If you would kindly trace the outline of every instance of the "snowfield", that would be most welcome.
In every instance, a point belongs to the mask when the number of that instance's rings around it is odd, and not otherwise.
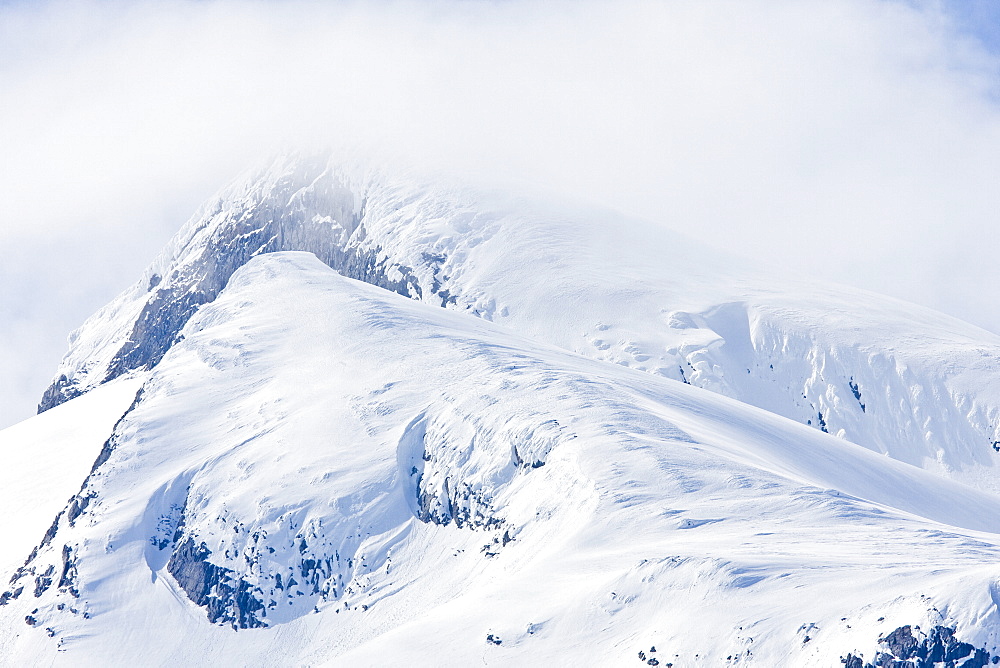
[[[1000,457],[1000,338],[946,316],[867,293],[764,275],[642,223],[329,162],[284,158],[232,185],[189,223],[138,283],[80,328],[39,415],[0,433],[8,473],[0,566],[12,577],[0,595],[0,655],[19,665],[381,665],[866,666],[877,659],[983,667],[1000,654],[1000,506],[995,473]]]

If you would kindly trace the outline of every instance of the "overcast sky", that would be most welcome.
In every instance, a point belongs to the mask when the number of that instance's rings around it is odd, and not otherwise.
[[[637,214],[770,265],[872,289],[928,305],[1000,333],[1000,59],[1000,1],[889,1],[517,2],[325,3],[313,2],[0,2],[0,427],[27,418],[55,370],[69,332],[132,281],[196,207],[258,155],[279,146],[343,140],[387,146],[417,160],[521,180]]]

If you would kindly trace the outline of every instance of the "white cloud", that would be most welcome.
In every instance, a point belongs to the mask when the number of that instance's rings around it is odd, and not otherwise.
[[[808,3],[786,1],[620,2],[387,2],[383,3],[249,2],[212,0],[156,3],[59,2],[0,5],[0,251],[26,260],[4,267],[0,319],[0,425],[25,415],[55,368],[70,321],[74,325],[127,284],[197,204],[260,152],[284,143],[349,140],[385,146],[428,162],[523,179],[632,212],[802,273],[814,273],[928,304],[1000,331],[1000,309],[986,288],[1000,284],[993,256],[998,246],[1000,115],[997,59],[959,31],[937,4],[860,0]]]

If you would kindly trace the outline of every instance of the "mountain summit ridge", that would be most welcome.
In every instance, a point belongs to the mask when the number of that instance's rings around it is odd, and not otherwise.
[[[463,311],[580,354],[713,390],[910,463],[986,489],[1000,489],[1000,388],[989,378],[1000,366],[1000,337],[933,311],[862,291],[771,275],[717,258],[703,248],[645,222],[581,208],[567,212],[526,199],[483,192],[454,181],[415,176],[415,172],[341,161],[328,155],[288,155],[250,171],[216,196],[185,226],[134,286],[100,311],[72,336],[70,350],[38,407],[42,411],[123,374],[150,369],[175,342],[188,318],[217,296],[235,270],[259,254],[288,250],[310,251],[339,273],[423,302]]]

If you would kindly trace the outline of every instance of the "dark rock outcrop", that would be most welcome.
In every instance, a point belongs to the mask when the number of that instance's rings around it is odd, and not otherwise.
[[[971,644],[959,641],[955,636],[955,628],[936,626],[925,636],[918,628],[907,625],[898,628],[879,640],[880,648],[873,662],[865,662],[862,656],[851,653],[840,659],[845,668],[982,668],[1000,663],[1000,655],[993,655],[984,648],[976,648]]]
[[[357,194],[337,176],[330,174],[325,160],[303,160],[265,187],[245,192],[235,189],[206,213],[182,249],[183,262],[174,262],[172,272],[163,276],[152,274],[146,287],[146,300],[125,343],[120,347],[101,377],[86,382],[82,388],[79,380],[62,374],[45,391],[37,409],[40,413],[84,393],[97,381],[103,383],[135,369],[152,368],[180,338],[183,327],[202,306],[213,301],[238,269],[258,255],[284,251],[308,251],[342,274],[418,300],[426,294],[439,295],[443,306],[456,301],[442,268],[446,255],[423,253],[421,274],[428,276],[422,283],[413,267],[389,259],[368,236],[365,227],[365,206],[355,209]]]
[[[250,628],[267,626],[262,617],[267,615],[264,604],[255,597],[251,587],[231,570],[214,565],[208,559],[211,553],[204,543],[197,544],[190,536],[175,546],[166,568],[193,602],[205,608],[211,623],[229,624],[234,628]]]

